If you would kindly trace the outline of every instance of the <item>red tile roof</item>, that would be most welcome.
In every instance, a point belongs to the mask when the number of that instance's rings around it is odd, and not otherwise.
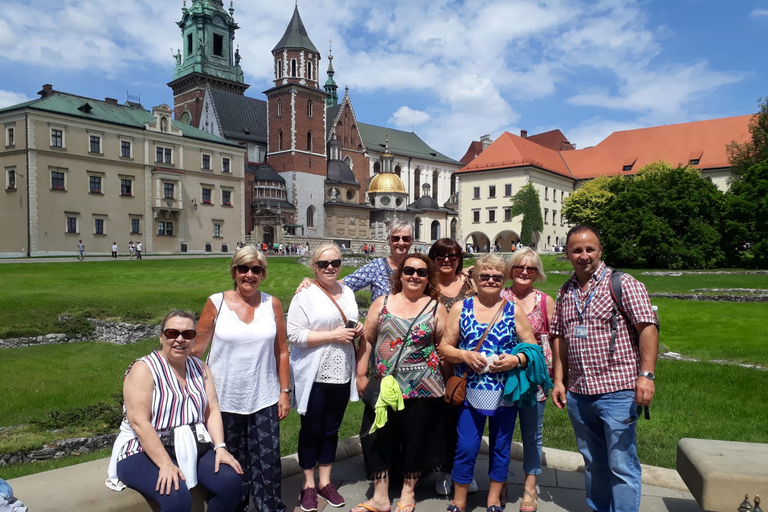
[[[466,165],[468,164],[483,151],[482,142],[480,141],[472,141],[466,153],[459,161]]]
[[[673,165],[687,165],[693,160],[700,160],[694,166],[700,169],[713,169],[729,167],[726,146],[733,141],[742,143],[750,139],[749,122],[753,115],[733,117],[614,132],[596,146],[584,149],[559,151],[551,149],[553,142],[567,140],[558,129],[524,139],[506,132],[457,173],[530,166],[535,166],[570,178],[587,179],[602,175],[633,174],[649,163],[663,160]],[[631,165],[631,171],[622,170]]]
[[[558,129],[557,129],[546,132],[542,132],[542,133],[529,136],[525,139],[533,142],[555,151],[572,150],[576,148],[571,144],[563,133]]]

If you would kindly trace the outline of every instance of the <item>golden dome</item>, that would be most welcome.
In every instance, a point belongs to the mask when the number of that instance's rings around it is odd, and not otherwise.
[[[396,174],[387,172],[388,173],[381,173],[373,177],[369,184],[367,192],[370,193],[407,193],[401,179]]]

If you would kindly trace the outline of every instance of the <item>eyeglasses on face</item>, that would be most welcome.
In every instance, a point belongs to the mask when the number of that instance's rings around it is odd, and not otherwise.
[[[439,254],[435,256],[436,261],[442,261],[447,259],[452,262],[457,261],[459,257],[459,254],[455,253],[451,253],[449,254]]]
[[[499,274],[493,274],[495,275],[488,274],[482,273],[484,274],[479,274],[479,279],[482,281],[491,281],[491,280],[496,283],[502,283],[505,279],[503,275]]]
[[[410,243],[412,240],[412,236],[408,235],[402,236],[392,235],[391,237],[390,235],[390,240],[395,243],[399,242],[401,240],[405,243]]]
[[[525,266],[517,266],[517,265],[512,267],[514,272],[518,273],[516,274],[521,274],[525,272],[532,273],[537,273],[538,271],[539,270],[535,267]]]
[[[189,340],[196,338],[196,330],[190,329],[182,331],[175,329],[168,328],[170,329],[164,329],[163,333],[166,339],[177,339],[181,335],[184,339]]]
[[[329,265],[334,268],[338,268],[341,266],[342,260],[340,259],[335,259],[330,261],[324,260],[320,260],[316,262],[316,265],[321,269],[326,269]]]
[[[415,268],[411,266],[403,266],[403,274],[407,276],[413,276],[415,273],[419,277],[428,277],[428,268]]]
[[[245,265],[236,265],[237,273],[245,275],[250,271],[255,275],[259,275],[263,273],[264,267],[260,265],[251,266]]]

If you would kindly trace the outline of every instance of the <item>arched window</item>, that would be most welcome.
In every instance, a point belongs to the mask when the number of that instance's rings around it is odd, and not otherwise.
[[[307,151],[312,151],[312,133],[313,132],[309,131],[307,133]]]
[[[437,171],[433,173],[432,182],[432,191],[431,191],[433,199],[437,200],[438,196],[438,180],[439,180]]]
[[[373,166],[373,170],[374,174],[376,174],[380,173],[381,170],[381,166],[379,161],[375,162]]]
[[[421,191],[420,182],[420,171],[421,170],[417,169],[414,172],[414,180],[413,178],[414,187],[413,185],[414,200],[418,199],[420,196],[420,189]]]
[[[280,152],[283,148],[283,135],[282,130],[279,130],[278,133],[278,149]]]
[[[422,221],[420,218],[416,218],[415,221],[415,230],[414,237],[417,241],[421,239],[421,231]]]
[[[277,105],[277,116],[280,117],[282,116],[282,100],[278,100]]]
[[[297,77],[297,64],[296,59],[292,59],[291,62],[291,77]]]
[[[190,125],[191,125],[191,116],[190,112],[185,110],[181,117],[180,121],[185,124]]]
[[[352,171],[353,169],[353,163],[349,155],[348,155],[344,157],[344,162]]]
[[[312,80],[313,78],[313,65],[311,61],[308,61],[306,66],[307,70],[307,79]]]
[[[435,241],[442,237],[440,235],[441,227],[439,221],[435,220],[431,223],[431,241]]]
[[[450,238],[455,240],[456,239],[457,231],[457,221],[454,217],[451,222],[450,227]]]
[[[309,118],[313,117],[313,102],[310,100],[308,100],[307,105],[307,115]]]
[[[283,64],[281,59],[278,59],[276,63],[276,76],[278,79],[283,77]]]
[[[395,175],[396,173],[398,177],[401,177],[401,168],[398,164],[394,169]]]
[[[315,221],[314,216],[315,218],[315,207],[310,205],[307,209],[306,214],[306,223],[308,228],[310,227],[314,227]]]

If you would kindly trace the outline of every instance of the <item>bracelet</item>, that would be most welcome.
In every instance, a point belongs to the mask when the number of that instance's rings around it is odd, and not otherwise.
[[[518,360],[518,364],[517,366],[522,368],[522,360],[519,354],[513,354]]]
[[[294,391],[290,388],[283,388],[285,389],[281,389],[281,392],[289,394],[290,394]]]
[[[222,442],[214,446],[214,451],[215,451],[220,448],[226,448],[226,444]]]

